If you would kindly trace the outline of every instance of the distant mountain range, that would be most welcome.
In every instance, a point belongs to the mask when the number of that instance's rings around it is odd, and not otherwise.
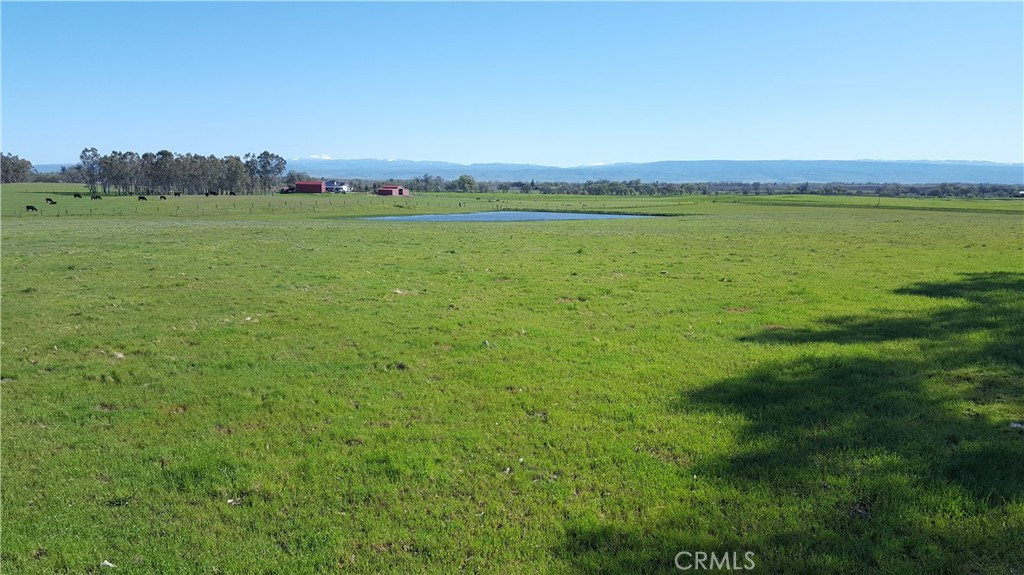
[[[822,183],[826,182],[923,184],[949,182],[1024,185],[1024,164],[957,161],[880,161],[876,160],[828,161],[775,160],[757,161],[666,161],[646,163],[620,163],[562,168],[542,165],[493,163],[468,165],[435,161],[361,159],[357,160],[323,159],[296,159],[288,162],[288,169],[306,172],[315,177],[346,179],[409,179],[427,174],[451,180],[463,175],[469,175],[480,181],[527,181],[578,182],[596,180],[661,182],[676,183],[703,182]]]
[[[287,169],[305,172],[319,178],[384,180],[391,179],[410,179],[428,174],[451,180],[463,175],[469,175],[480,181],[525,181],[580,182],[598,180],[681,183],[700,182],[825,183],[829,182],[922,184],[953,183],[1024,185],[1024,164],[963,161],[893,161],[871,160],[833,161],[774,160],[754,161],[707,160],[697,161],[666,161],[646,163],[618,163],[564,168],[530,164],[489,163],[468,165],[438,161],[300,158],[288,161]],[[35,166],[38,172],[58,172],[61,167],[75,164],[44,164]]]

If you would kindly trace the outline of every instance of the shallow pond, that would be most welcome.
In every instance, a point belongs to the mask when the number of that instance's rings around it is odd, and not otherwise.
[[[656,217],[655,216],[610,214],[557,212],[523,211],[492,211],[486,212],[414,215],[406,216],[384,216],[365,218],[372,220],[423,222],[498,222],[521,221],[570,220],[611,219]]]

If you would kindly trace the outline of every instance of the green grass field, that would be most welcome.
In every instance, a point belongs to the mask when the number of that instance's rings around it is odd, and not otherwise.
[[[404,199],[359,196],[73,200],[76,187],[4,186],[1,193],[2,533],[3,573],[101,572],[124,573],[673,573],[678,552],[753,555],[755,573],[1021,573],[1024,569],[1024,430],[1010,426],[1024,420],[1024,213],[1009,202],[924,200],[908,209],[869,209],[829,198],[802,198],[792,206],[719,198],[605,198],[430,194]],[[578,209],[683,214],[666,218],[518,223],[409,223],[369,221],[354,216],[496,209]]]
[[[898,209],[902,210],[913,209],[941,211],[962,211],[997,212],[1024,214],[1024,198],[994,198],[982,200],[975,199],[902,197],[897,198],[870,196],[822,196],[800,195],[762,195],[739,197],[738,201],[749,202],[764,205],[797,205],[815,207],[856,207]]]

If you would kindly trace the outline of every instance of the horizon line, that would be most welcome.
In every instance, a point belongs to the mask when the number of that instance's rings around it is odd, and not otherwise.
[[[843,159],[807,159],[791,158],[733,159],[721,158],[699,159],[669,159],[642,161],[615,161],[568,165],[544,164],[531,162],[499,161],[485,161],[468,163],[437,159],[420,160],[405,158],[375,158],[371,157],[339,158],[325,154],[298,157],[287,159],[286,162],[308,161],[308,162],[357,161],[432,163],[450,164],[467,167],[477,165],[522,165],[564,169],[585,168],[594,168],[619,165],[639,165],[672,162],[866,162],[889,163],[940,163],[985,164],[1008,166],[1024,166],[1024,162],[1008,162],[988,160],[946,159],[889,159],[867,158]],[[38,165],[75,165],[81,162],[77,161],[67,161],[33,162],[33,166]]]

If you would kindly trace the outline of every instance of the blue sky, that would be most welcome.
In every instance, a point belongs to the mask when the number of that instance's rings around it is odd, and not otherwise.
[[[605,162],[724,159],[899,159],[1024,161],[1024,3],[757,2],[553,3],[360,3],[348,2],[20,3],[1,3],[2,150],[41,164],[76,160],[83,148],[224,155],[269,150],[285,157],[394,158],[472,163],[508,162],[571,166]]]

